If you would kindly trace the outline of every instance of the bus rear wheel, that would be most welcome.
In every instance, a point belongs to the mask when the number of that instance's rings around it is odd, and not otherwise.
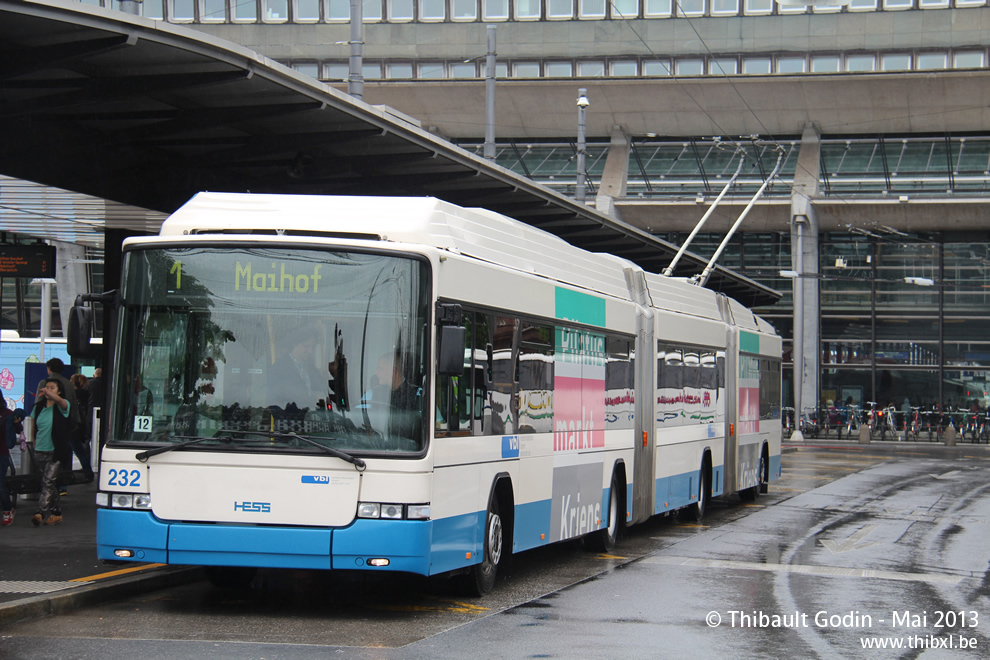
[[[740,492],[740,497],[745,501],[755,501],[763,491],[766,481],[766,466],[767,462],[765,450],[761,452],[757,475],[757,484]]]
[[[465,591],[468,595],[479,597],[488,594],[494,586],[499,565],[502,559],[503,545],[503,529],[498,500],[493,492],[488,507],[483,544],[483,554],[482,561],[470,568],[464,578]]]
[[[682,521],[689,522],[698,522],[702,520],[705,514],[710,497],[709,473],[704,464],[700,472],[699,485],[697,500],[694,504],[680,510],[679,517]]]
[[[607,527],[592,533],[585,537],[585,548],[595,552],[610,552],[614,547],[620,532],[621,517],[620,510],[620,489],[618,477],[613,474],[609,490],[608,519]]]

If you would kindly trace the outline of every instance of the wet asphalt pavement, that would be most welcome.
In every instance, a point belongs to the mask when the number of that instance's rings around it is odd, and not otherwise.
[[[0,602],[0,658],[146,657],[289,658],[329,657],[420,658],[488,657],[793,657],[987,657],[990,644],[990,590],[986,585],[990,506],[983,496],[990,485],[990,454],[985,447],[950,448],[900,444],[861,446],[831,443],[831,448],[790,447],[784,458],[785,476],[753,508],[731,503],[713,509],[713,520],[699,527],[658,520],[630,531],[612,558],[584,557],[568,546],[530,561],[528,555],[489,599],[464,603],[459,614],[448,604],[431,613],[423,603],[459,603],[440,589],[393,590],[391,611],[387,585],[374,607],[357,606],[347,613],[348,588],[292,587],[289,591],[264,588],[247,598],[216,591],[196,580],[196,572],[151,567],[126,575],[98,577],[115,569],[96,563],[86,521],[96,508],[82,486],[66,500],[66,522],[53,528],[33,528],[21,512],[13,527],[0,529],[0,543],[13,542],[0,567],[0,582],[52,578],[56,583],[89,576],[88,584],[43,595],[2,595]],[[10,613],[29,601],[52,602],[58,593],[98,593],[127,582],[137,595],[121,592],[66,606],[62,617],[31,615],[21,624]],[[565,566],[553,579],[541,576],[543,560]],[[149,592],[151,578],[189,583]],[[320,610],[320,597],[345,601],[341,609]],[[865,648],[899,643],[902,649]]]

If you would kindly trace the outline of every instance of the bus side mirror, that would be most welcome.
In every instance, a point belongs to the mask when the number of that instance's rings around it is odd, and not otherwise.
[[[464,353],[466,341],[466,328],[462,326],[444,325],[439,327],[440,338],[438,351],[437,372],[438,376],[458,376],[462,374],[464,369]]]
[[[93,329],[93,308],[78,303],[71,308],[66,331],[67,338],[66,349],[70,356],[77,358],[89,358],[94,356],[91,340]]]

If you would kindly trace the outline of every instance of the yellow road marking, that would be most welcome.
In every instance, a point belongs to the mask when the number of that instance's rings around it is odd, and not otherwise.
[[[68,581],[75,582],[86,582],[113,577],[159,567],[164,566],[166,564],[155,563],[122,569],[105,573],[87,577],[73,579]]]
[[[438,600],[437,604],[433,605],[409,605],[379,604],[374,608],[381,610],[403,612],[449,612],[469,614],[473,613],[478,614],[489,611],[489,608],[459,601],[445,600]]]

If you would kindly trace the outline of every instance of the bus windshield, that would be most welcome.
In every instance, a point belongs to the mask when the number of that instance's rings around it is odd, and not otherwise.
[[[246,246],[238,245],[136,249],[125,253],[119,349],[115,372],[112,443],[189,444],[191,449],[320,452],[320,446],[346,452],[421,452],[424,448],[425,384],[429,285],[427,261],[389,254]]]

